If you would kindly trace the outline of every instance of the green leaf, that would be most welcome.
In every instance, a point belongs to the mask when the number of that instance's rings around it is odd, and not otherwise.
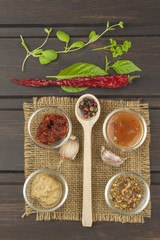
[[[112,55],[115,59],[118,55],[116,51],[115,50],[113,53],[112,51]]]
[[[127,49],[131,48],[131,42],[129,41],[124,41],[123,46],[127,48]]]
[[[48,36],[51,32],[53,28],[44,28],[44,32],[48,34]]]
[[[119,74],[127,74],[138,71],[143,71],[140,68],[135,65],[132,61],[128,60],[119,60],[115,62],[111,67]]]
[[[56,51],[54,50],[46,50],[42,52],[42,54],[43,56],[51,61],[53,61],[57,59],[58,55]]]
[[[113,44],[113,38],[109,38],[110,45],[111,44]]]
[[[39,60],[40,64],[45,65],[51,62],[52,61],[46,58],[42,55],[39,57]]]
[[[128,48],[131,48],[132,44],[131,41],[128,41]]]
[[[107,21],[106,27],[109,28],[110,23],[111,22]]]
[[[117,56],[122,56],[123,54],[122,50],[121,52],[120,50],[118,53],[117,51]]]
[[[33,56],[34,55],[38,55],[42,53],[43,51],[43,49],[36,49],[32,51]]]
[[[76,41],[78,42],[74,42],[69,48],[71,49],[72,48],[81,48],[85,46],[85,43],[81,41]]]
[[[117,46],[117,42],[111,38],[109,40],[111,45],[113,46],[111,47]]]
[[[21,42],[21,45],[26,49],[24,50],[29,51],[28,47],[23,39]]]
[[[66,33],[61,31],[57,31],[56,34],[57,38],[61,41],[67,43],[70,41],[70,36]]]
[[[62,70],[55,76],[58,80],[66,78],[64,79],[67,79],[77,77],[86,77],[100,75],[104,75],[107,73],[104,70],[97,66],[93,64],[82,62],[78,62],[80,63],[76,63]]]
[[[128,47],[126,45],[122,45],[122,49],[124,52],[128,52]]]
[[[75,93],[83,91],[87,89],[87,88],[71,87],[63,87],[65,86],[61,87],[62,90],[66,92],[73,93]]]
[[[121,20],[119,23],[120,28],[124,28],[123,22]]]
[[[89,35],[89,39],[90,39],[94,36],[97,35],[95,31],[91,31]]]
[[[111,52],[115,52],[117,50],[113,47],[111,47],[110,50]]]
[[[93,36],[92,36],[89,41],[91,43],[95,42],[99,37],[99,35],[97,34]]]
[[[44,28],[44,32],[48,34],[49,34],[49,29],[48,28]]]
[[[116,49],[117,52],[121,51],[121,50],[120,46],[117,46]]]
[[[62,79],[67,79],[77,77],[85,77],[101,75],[106,75],[106,72],[104,70],[97,66],[92,64],[80,62],[72,65],[60,71],[57,76],[53,76],[59,80]],[[80,92],[86,89],[86,88],[67,87],[66,87],[61,87],[64,91],[69,92]]]

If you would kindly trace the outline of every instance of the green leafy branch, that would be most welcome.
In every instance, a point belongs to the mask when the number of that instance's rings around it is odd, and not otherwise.
[[[97,41],[100,38],[107,32],[113,30],[115,30],[115,27],[118,27],[123,28],[123,23],[122,21],[117,24],[110,26],[110,24],[108,20],[106,27],[106,28],[101,34],[97,34],[95,31],[91,31],[88,37],[89,38],[87,42],[86,43],[82,41],[79,41],[72,43],[69,47],[68,44],[70,40],[70,36],[66,33],[59,31],[56,34],[57,38],[61,41],[66,42],[66,45],[64,50],[62,51],[58,51],[58,53],[67,53],[77,51],[80,49],[85,47],[92,43]]]
[[[137,66],[136,65],[136,64],[129,60],[118,60],[116,61],[111,65],[106,55],[105,58],[105,68],[106,74],[109,74],[109,70],[112,69],[117,73],[120,74],[127,74],[139,71],[141,71],[141,69]]]
[[[24,48],[26,51],[26,56],[23,61],[22,66],[22,71],[24,71],[24,67],[27,60],[30,56],[35,57],[41,58],[39,57],[41,57],[43,52],[43,55],[45,51],[43,51],[42,47],[46,44],[50,35],[52,31],[52,28],[44,28],[45,33],[47,33],[46,39],[44,41],[41,45],[32,51],[30,51],[27,45],[22,36],[21,34],[20,36],[21,40],[21,44]]]
[[[132,46],[131,42],[126,40],[126,41],[123,42],[123,44],[118,44],[117,41],[112,38],[109,39],[110,44],[111,45],[109,45],[99,48],[92,49],[92,51],[103,50],[108,50],[112,53],[112,57],[115,58],[119,56],[122,56],[124,52],[125,53],[128,52],[128,51],[131,47]]]
[[[121,20],[118,24],[110,25],[109,21],[108,20],[105,30],[100,34],[96,33],[95,31],[91,31],[89,34],[87,42],[79,41],[73,42],[73,43],[69,45],[71,39],[69,35],[69,34],[66,33],[61,31],[57,31],[56,34],[57,39],[65,43],[65,45],[64,50],[57,51],[52,49],[45,50],[42,48],[47,42],[50,35],[52,31],[52,28],[45,28],[44,30],[47,35],[45,41],[38,47],[32,51],[30,51],[27,45],[22,36],[20,36],[22,45],[26,51],[26,55],[22,64],[22,71],[24,71],[24,67],[26,62],[28,58],[32,56],[33,57],[39,58],[39,62],[42,64],[47,64],[53,61],[57,60],[59,54],[69,53],[77,51],[95,42],[105,34],[106,32],[114,30],[117,27],[123,28],[123,23]],[[118,57],[120,53],[120,49],[119,51],[118,48],[121,49],[125,47],[124,44],[121,46],[116,43],[116,46],[115,44],[116,40],[110,39],[111,44],[109,47],[110,51],[112,51],[115,58],[116,54]],[[102,50],[100,49],[93,49],[96,50]],[[104,47],[107,49],[107,46]]]

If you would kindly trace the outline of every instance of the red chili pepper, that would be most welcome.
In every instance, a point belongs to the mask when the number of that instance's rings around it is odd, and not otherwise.
[[[10,80],[17,84],[24,86],[38,87],[57,86],[77,87],[99,88],[120,88],[124,87],[130,83],[132,83],[132,80],[139,77],[139,76],[118,75],[117,75],[114,75],[110,76],[104,76],[84,77],[78,77],[70,79],[66,79],[57,81],[56,80],[36,79],[30,79],[18,80],[14,78],[10,78]]]

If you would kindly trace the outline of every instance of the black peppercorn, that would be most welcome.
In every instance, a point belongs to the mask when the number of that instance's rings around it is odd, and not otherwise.
[[[97,104],[94,100],[95,99],[85,98],[84,97],[83,101],[80,102],[79,107],[83,114],[83,117],[86,119],[90,118],[95,116],[97,111],[98,111]]]

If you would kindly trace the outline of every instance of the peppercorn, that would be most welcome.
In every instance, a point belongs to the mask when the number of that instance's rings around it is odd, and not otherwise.
[[[84,104],[84,102],[82,100],[80,103],[80,106],[83,106]]]
[[[94,108],[95,107],[90,107],[90,111],[93,112]]]
[[[88,112],[89,110],[90,109],[86,107],[85,106],[84,111]]]
[[[97,105],[96,101],[95,103],[94,101],[93,106],[96,107]]]
[[[94,100],[94,99],[85,98],[80,102],[79,107],[82,112],[85,119],[88,119],[96,115],[97,110],[98,112],[97,104]]]

